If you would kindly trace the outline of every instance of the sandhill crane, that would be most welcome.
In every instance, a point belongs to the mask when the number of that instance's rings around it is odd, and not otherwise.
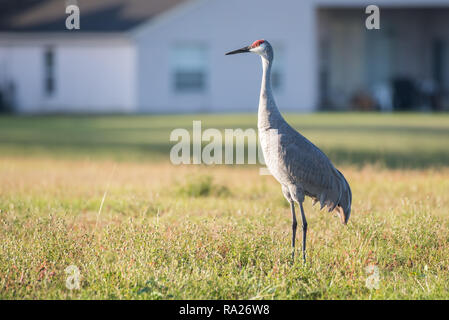
[[[350,186],[341,172],[337,170],[325,154],[311,142],[289,125],[284,119],[277,108],[271,88],[270,74],[274,56],[272,46],[266,40],[257,40],[249,46],[226,53],[226,55],[249,52],[261,55],[263,71],[258,113],[258,129],[261,148],[269,171],[281,185],[283,194],[290,204],[292,219],[292,260],[294,260],[295,250],[295,243],[297,223],[295,211],[295,202],[299,204],[301,212],[303,237],[302,250],[304,263],[306,259],[306,245],[307,223],[303,207],[304,198],[309,195],[313,200],[314,204],[319,201],[321,205],[320,211],[326,205],[331,213],[336,207],[342,222],[346,224],[350,216],[352,196]]]

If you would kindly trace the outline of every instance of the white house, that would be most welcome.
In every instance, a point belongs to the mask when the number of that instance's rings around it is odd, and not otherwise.
[[[374,105],[387,109],[397,106],[406,106],[447,108],[449,87],[449,0],[376,0],[381,12],[381,30],[367,30],[365,26],[365,8],[372,1],[352,0],[150,0],[80,0],[76,1],[46,0],[42,1],[24,1],[22,6],[0,7],[0,88],[2,99],[12,105],[16,111],[26,113],[53,112],[117,112],[124,113],[147,112],[151,113],[253,111],[257,109],[261,70],[259,59],[251,55],[225,56],[225,52],[248,44],[258,39],[269,39],[275,50],[273,83],[278,104],[283,111],[312,111],[321,108],[345,109],[349,107],[370,108]],[[80,7],[80,30],[67,30],[65,6],[75,3]]]

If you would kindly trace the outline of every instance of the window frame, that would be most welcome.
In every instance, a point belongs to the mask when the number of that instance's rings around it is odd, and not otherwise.
[[[170,55],[171,59],[170,64],[170,78],[172,91],[176,94],[204,94],[208,89],[208,78],[209,80],[208,71],[209,67],[208,60],[208,48],[204,43],[196,42],[183,42],[181,43],[177,43],[171,46],[171,50]],[[198,61],[201,61],[200,66],[195,71],[195,67],[182,66],[182,62],[177,61],[176,55],[182,50],[188,50],[193,48],[202,51],[198,56]],[[188,78],[189,76],[193,78],[197,77],[196,81],[200,84],[194,85],[189,86],[189,80],[180,80],[182,76]],[[187,69],[192,68],[192,71]],[[184,85],[181,84],[184,81]]]
[[[44,92],[45,96],[50,97],[54,96],[56,92],[56,84],[55,65],[56,65],[55,61],[56,59],[55,48],[51,46],[45,48],[43,53],[44,57],[43,56],[44,72],[43,78]]]

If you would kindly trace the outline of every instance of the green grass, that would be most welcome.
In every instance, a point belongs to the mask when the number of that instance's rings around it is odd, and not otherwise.
[[[255,128],[255,115],[115,116],[89,117],[0,117],[0,299],[331,299],[447,299],[449,290],[449,116],[420,114],[339,114],[291,115],[286,117],[292,124],[329,154],[348,179],[353,190],[353,209],[349,225],[344,227],[334,215],[304,202],[309,224],[307,264],[298,259],[292,264],[290,258],[290,212],[277,183],[272,177],[258,175],[258,166],[174,166],[168,162],[169,134],[173,127],[191,128],[193,120],[203,120],[203,127],[233,128]],[[63,271],[70,265],[78,266],[81,274],[80,290],[69,290],[64,286],[68,275]],[[365,286],[368,265],[379,269],[379,288],[371,290]]]
[[[69,158],[94,158],[122,160],[167,160],[169,151],[173,144],[169,140],[170,132],[176,128],[185,128],[192,131],[192,120],[201,120],[203,129],[211,127],[221,129],[223,133],[225,128],[256,128],[257,120],[255,114],[201,115],[154,116],[88,116],[0,117],[0,154],[27,156],[33,155]],[[419,168],[431,166],[446,166],[449,162],[449,114],[369,114],[343,113],[341,114],[287,114],[286,119],[296,128],[316,144],[338,164],[361,165],[376,163],[392,168]]]

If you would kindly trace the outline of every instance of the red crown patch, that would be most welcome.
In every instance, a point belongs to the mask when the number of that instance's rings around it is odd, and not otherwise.
[[[255,48],[259,46],[265,42],[265,40],[258,40],[254,42],[251,46],[251,48]]]

